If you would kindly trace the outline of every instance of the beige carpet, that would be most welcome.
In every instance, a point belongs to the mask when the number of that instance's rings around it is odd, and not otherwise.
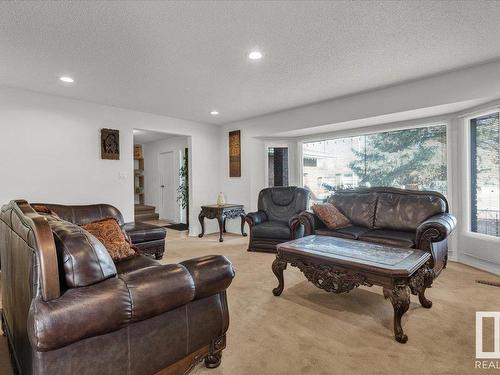
[[[201,365],[194,370],[193,375],[219,375],[260,374],[264,375],[323,374],[476,374],[491,373],[500,375],[500,370],[475,370],[475,312],[481,310],[500,310],[500,288],[476,284],[474,279],[481,278],[499,281],[498,277],[452,262],[426,294],[435,303],[430,310],[422,308],[413,295],[410,308],[403,321],[403,327],[410,340],[403,345],[394,341],[392,329],[392,307],[389,301],[383,299],[381,287],[360,288],[347,294],[338,295],[328,294],[307,282],[299,270],[289,267],[285,272],[285,289],[281,297],[274,297],[270,291],[278,284],[271,270],[272,254],[246,252],[247,239],[240,236],[227,234],[223,243],[219,243],[216,234],[201,238],[186,238],[185,233],[169,230],[166,256],[162,262],[171,263],[206,254],[224,254],[232,261],[236,269],[236,277],[229,290],[230,322],[227,345],[220,368],[210,370]],[[11,374],[6,362],[8,358],[5,338],[0,343],[0,374]]]

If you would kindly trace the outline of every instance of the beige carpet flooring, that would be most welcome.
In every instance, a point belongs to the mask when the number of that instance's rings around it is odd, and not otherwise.
[[[169,230],[166,256],[162,262],[170,263],[208,254],[223,254],[232,261],[237,274],[228,294],[231,321],[221,367],[210,370],[199,364],[192,373],[196,375],[280,375],[307,374],[316,375],[347,374],[500,374],[500,370],[474,370],[475,352],[475,311],[500,310],[500,288],[475,283],[475,279],[480,278],[499,281],[499,277],[459,264],[451,262],[427,293],[434,305],[430,310],[422,308],[415,296],[403,321],[403,328],[410,338],[406,344],[398,344],[393,337],[392,325],[393,311],[390,302],[383,299],[381,287],[360,288],[343,295],[328,294],[307,282],[299,270],[289,266],[285,273],[285,289],[281,297],[274,297],[270,291],[278,284],[271,270],[272,254],[246,252],[247,238],[227,233],[224,243],[218,243],[218,235],[208,235],[201,239],[187,238],[184,232]],[[0,339],[0,374],[11,374],[5,338]]]

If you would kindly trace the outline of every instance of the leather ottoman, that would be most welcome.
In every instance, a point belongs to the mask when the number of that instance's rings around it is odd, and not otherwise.
[[[165,250],[166,229],[162,227],[140,222],[131,222],[123,224],[122,228],[130,238],[133,245],[137,247],[143,254],[153,256],[158,260],[162,258]]]

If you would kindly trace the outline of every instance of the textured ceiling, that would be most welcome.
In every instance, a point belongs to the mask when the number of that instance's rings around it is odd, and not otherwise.
[[[29,89],[127,108],[205,122],[224,123],[371,89],[500,58],[500,7],[498,2],[471,1],[467,2],[372,2],[32,2],[0,2],[0,84]],[[246,54],[256,46],[264,52],[264,59],[257,62],[247,61]],[[62,85],[56,78],[63,74],[74,76],[76,83],[70,86]],[[208,114],[214,107],[221,112],[217,118]]]

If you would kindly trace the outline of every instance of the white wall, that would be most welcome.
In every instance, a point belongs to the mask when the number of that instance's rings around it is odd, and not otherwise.
[[[188,148],[188,137],[184,136],[178,136],[169,138],[143,144],[144,163],[145,195],[145,204],[156,207],[156,212],[160,213],[159,209],[161,200],[159,169],[158,160],[159,162],[159,154],[172,151],[174,155],[174,163],[180,167],[185,148]],[[185,213],[180,208],[179,204],[176,204],[176,210],[173,214],[176,221],[186,223]],[[175,172],[178,177],[178,169]],[[176,191],[180,184],[175,187]]]
[[[0,174],[2,181],[0,192],[0,202],[4,203],[12,199],[70,204],[85,204],[103,202],[112,204],[119,208],[127,221],[132,221],[134,216],[133,173],[133,128],[137,128],[190,136],[191,155],[190,162],[191,167],[190,186],[191,190],[190,207],[191,218],[190,235],[196,235],[200,230],[197,217],[200,205],[213,202],[219,190],[219,181],[212,177],[217,174],[219,141],[216,126],[107,106],[28,91],[8,88],[0,88]],[[100,132],[101,128],[120,129],[120,160],[100,160]],[[208,222],[207,231],[216,231],[215,223]]]

